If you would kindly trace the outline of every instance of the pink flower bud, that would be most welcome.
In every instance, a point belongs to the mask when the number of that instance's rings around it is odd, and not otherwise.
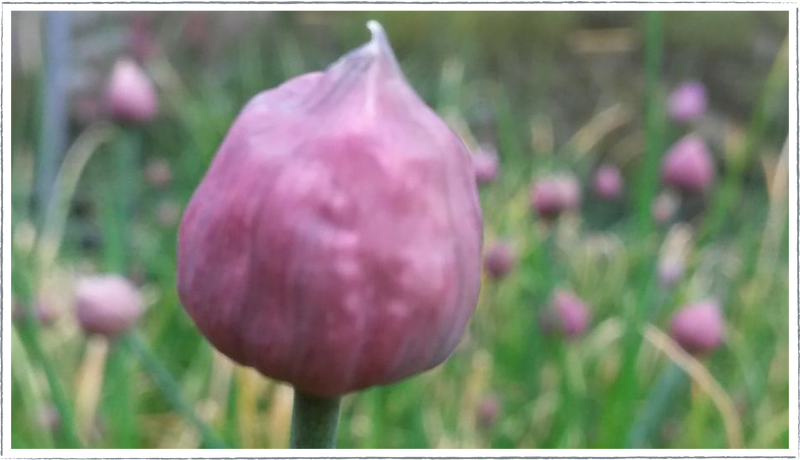
[[[578,208],[580,204],[580,186],[576,178],[571,175],[556,175],[541,179],[532,186],[530,194],[530,198],[533,209],[542,219],[551,220],[557,218],[560,214],[566,211]]]
[[[678,208],[678,198],[674,195],[668,192],[662,192],[654,199],[651,210],[653,218],[658,224],[664,224],[671,220],[675,214]]]
[[[695,135],[689,135],[676,142],[667,153],[662,164],[662,178],[663,182],[681,191],[689,193],[701,193],[708,189],[714,180],[714,164],[711,155],[702,139]]]
[[[667,104],[670,117],[679,122],[685,123],[694,120],[703,114],[707,107],[707,96],[705,87],[700,82],[689,82],[683,84],[674,90],[668,99]]]
[[[124,278],[118,275],[88,276],[78,282],[75,295],[77,317],[80,324],[87,334],[98,334],[110,337],[120,335],[133,327],[143,312],[143,300],[137,288]]]
[[[201,49],[206,45],[207,39],[207,31],[208,27],[206,13],[201,11],[194,11],[190,12],[187,12],[182,33],[184,39],[190,47]]]
[[[145,177],[147,182],[152,186],[156,188],[165,188],[172,182],[172,170],[169,164],[166,160],[159,158],[155,158],[148,161],[145,170]]]
[[[110,114],[120,121],[134,123],[147,122],[155,116],[158,110],[158,101],[154,87],[142,69],[132,60],[123,58],[116,62],[113,69],[106,88],[105,97],[106,106]]]
[[[499,158],[496,152],[493,148],[484,146],[479,149],[473,154],[472,159],[476,180],[478,185],[484,185],[495,181],[498,175],[499,169]]]
[[[154,12],[144,9],[137,9],[128,24],[128,51],[137,59],[141,62],[145,61],[155,54],[156,48],[150,32],[150,25],[153,21],[154,16]]]
[[[38,408],[36,415],[36,422],[39,428],[51,433],[57,431],[60,427],[61,418],[59,413],[55,406],[51,404],[44,404]]]
[[[660,286],[667,289],[674,287],[678,281],[683,277],[685,267],[682,257],[668,256],[661,259],[658,265],[657,276]]]
[[[513,269],[515,262],[515,255],[512,246],[508,242],[502,241],[495,244],[486,254],[484,260],[484,267],[489,276],[495,279],[500,279],[504,277]]]
[[[381,27],[371,21],[372,41],[342,57],[324,72],[305,74],[254,97],[238,116],[185,211],[179,234],[178,265],[178,291],[185,309],[213,345],[236,362],[253,367],[266,376],[291,383],[300,391],[326,397],[399,380],[438,365],[456,348],[477,303],[481,270],[482,220],[469,151],[451,129],[419,98],[404,78]]]
[[[495,394],[491,394],[484,397],[480,402],[477,408],[476,418],[478,427],[485,430],[491,428],[496,423],[501,407],[499,398]]]
[[[549,334],[559,334],[568,339],[574,339],[582,335],[588,327],[590,320],[590,314],[588,306],[578,297],[574,293],[561,289],[557,289],[553,295],[550,302],[546,308],[542,313],[540,320],[540,325],[543,331]]]
[[[711,352],[721,344],[724,338],[724,320],[716,301],[703,301],[685,306],[674,315],[671,325],[671,334],[674,340],[688,352],[699,355]]]
[[[593,190],[598,197],[602,199],[612,201],[617,199],[621,196],[623,187],[623,179],[618,167],[611,165],[603,165],[595,172],[593,183]]]

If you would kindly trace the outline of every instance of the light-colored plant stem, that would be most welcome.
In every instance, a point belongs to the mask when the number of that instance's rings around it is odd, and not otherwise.
[[[314,396],[295,390],[290,443],[290,448],[336,448],[336,437],[341,397],[327,398]]]

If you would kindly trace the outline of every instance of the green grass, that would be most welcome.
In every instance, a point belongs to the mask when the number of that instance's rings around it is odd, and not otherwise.
[[[495,142],[501,159],[502,178],[480,190],[487,247],[500,238],[512,238],[518,249],[518,267],[503,281],[484,280],[480,301],[465,339],[449,360],[434,370],[390,386],[373,388],[343,398],[337,445],[342,448],[724,448],[730,445],[721,410],[694,375],[689,375],[642,336],[648,324],[665,331],[677,306],[710,296],[721,300],[728,328],[725,345],[700,362],[737,407],[744,448],[788,448],[788,188],[769,193],[763,167],[771,176],[787,132],[781,103],[788,95],[786,50],[774,50],[772,70],[750,74],[758,91],[749,98],[744,118],[719,112],[713,90],[710,108],[738,131],[711,147],[721,168],[700,215],[689,223],[694,236],[684,279],[669,292],[655,282],[658,251],[670,229],[652,223],[649,206],[659,189],[659,161],[669,142],[689,129],[671,124],[664,115],[664,98],[679,79],[699,76],[667,74],[666,58],[707,52],[700,42],[695,50],[672,35],[674,13],[631,14],[629,31],[644,47],[627,55],[627,92],[603,86],[576,111],[560,110],[564,74],[580,92],[592,67],[566,45],[581,20],[565,13],[419,14],[381,12],[381,17],[413,87],[468,140]],[[15,300],[30,307],[39,295],[53,300],[60,316],[50,327],[33,321],[15,322],[12,350],[12,447],[17,448],[288,447],[292,397],[283,385],[233,365],[210,348],[181,308],[175,287],[176,223],[159,223],[156,209],[167,199],[184,208],[239,109],[253,95],[299,73],[319,69],[367,39],[363,13],[328,14],[319,30],[303,14],[277,14],[271,28],[243,32],[239,43],[211,60],[195,59],[190,52],[164,54],[148,64],[162,94],[158,121],[136,130],[121,125],[87,148],[88,163],[69,171],[80,176],[72,203],[85,200],[92,210],[80,216],[54,205],[54,220],[67,216],[55,263],[37,259],[35,220],[29,206],[39,128],[40,74],[14,78],[12,185],[12,289]],[[117,271],[140,280],[149,308],[136,331],[110,344],[98,378],[103,387],[89,433],[76,426],[78,374],[86,365],[90,347],[77,326],[68,294],[77,272]],[[585,185],[600,159],[618,163],[626,176],[626,198],[618,204],[600,203],[585,191],[583,209],[550,227],[537,220],[528,207],[530,181],[553,171],[573,170]],[[583,338],[567,342],[540,333],[537,316],[556,287],[570,288],[592,306],[592,326]],[[617,101],[633,115],[619,127],[599,137],[588,152],[566,141]],[[173,166],[173,183],[163,191],[144,184],[143,169],[148,157],[163,157]],[[480,427],[475,418],[481,399],[496,394],[502,406],[494,426]],[[38,411],[50,404],[60,412],[61,424],[51,432],[38,426]],[[721,59],[737,63],[745,54],[715,48]],[[712,12],[692,20],[722,30]],[[99,247],[84,245],[90,233],[100,234]],[[528,31],[530,23],[542,26],[539,35]],[[788,175],[786,162],[775,177]]]

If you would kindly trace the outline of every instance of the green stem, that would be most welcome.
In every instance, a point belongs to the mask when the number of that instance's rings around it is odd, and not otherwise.
[[[193,409],[183,397],[179,386],[157,358],[152,355],[139,336],[135,333],[131,333],[121,339],[141,361],[144,367],[161,391],[164,396],[171,404],[195,429],[200,435],[204,446],[214,448],[227,448],[226,444],[217,436],[210,429],[196,414]]]
[[[317,397],[295,390],[290,446],[292,448],[336,448],[336,434],[339,415],[340,397],[329,398]]]

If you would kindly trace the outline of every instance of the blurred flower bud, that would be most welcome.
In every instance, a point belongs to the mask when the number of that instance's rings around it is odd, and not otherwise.
[[[574,293],[561,289],[557,289],[546,308],[542,313],[540,320],[540,326],[545,333],[552,334],[559,334],[568,339],[574,339],[582,335],[588,327],[590,320],[590,313],[587,305],[578,297]]]
[[[495,394],[491,394],[484,397],[479,403],[477,410],[476,419],[478,427],[485,430],[490,429],[496,423],[501,407],[499,398]]]
[[[659,193],[655,198],[651,210],[653,218],[658,224],[664,224],[670,221],[674,216],[678,208],[678,197],[667,191]]]
[[[208,25],[207,22],[206,13],[202,11],[192,11],[186,13],[183,31],[183,38],[190,47],[198,49],[202,49],[206,46]]]
[[[152,57],[156,50],[156,46],[151,36],[150,30],[155,17],[155,13],[151,11],[138,11],[132,13],[129,17],[126,30],[127,34],[126,38],[127,51],[140,62],[142,62]]]
[[[667,153],[662,164],[662,178],[663,182],[683,192],[690,193],[700,193],[706,191],[715,179],[714,164],[711,155],[702,139],[695,135],[689,135],[676,142]]]
[[[623,188],[623,179],[618,167],[611,165],[604,165],[599,167],[594,176],[593,185],[593,191],[599,198],[610,201],[618,199],[621,196]]]
[[[148,161],[145,170],[145,177],[147,182],[152,186],[156,188],[165,188],[172,182],[172,170],[168,162],[161,158],[153,158]]]
[[[483,146],[476,151],[472,156],[472,161],[475,173],[476,180],[478,185],[483,185],[491,183],[495,181],[498,175],[499,169],[499,158],[493,147]]]
[[[580,204],[580,186],[576,178],[571,175],[562,174],[548,177],[539,180],[531,187],[530,198],[533,209],[540,217],[547,220],[551,220],[556,218],[565,211],[576,209]]]
[[[189,204],[180,227],[178,257],[178,291],[185,309],[212,344],[228,357],[309,394],[327,397],[396,381],[436,366],[447,358],[459,342],[477,302],[481,271],[482,219],[469,151],[451,129],[420,99],[406,81],[380,25],[371,21],[372,41],[342,57],[325,71],[302,75],[254,97],[240,113]]]
[[[684,276],[686,256],[690,251],[692,239],[692,232],[690,226],[683,224],[679,224],[673,226],[668,233],[660,251],[657,272],[657,278],[661,288],[670,289]]]
[[[132,60],[124,58],[116,61],[106,88],[105,97],[105,103],[109,112],[113,117],[122,122],[138,123],[150,121],[156,114],[158,110],[158,101],[154,87],[142,69]]]
[[[171,227],[178,223],[181,215],[181,208],[179,204],[173,200],[165,199],[159,202],[156,209],[156,217],[159,224],[163,227]]]
[[[703,301],[685,306],[676,313],[671,322],[671,335],[675,341],[690,353],[699,355],[711,352],[721,344],[724,338],[724,321],[716,301]]]
[[[118,275],[88,276],[77,283],[75,295],[77,317],[81,326],[87,334],[97,334],[112,337],[126,332],[133,327],[143,312],[143,299],[137,288],[126,279]]]
[[[683,277],[685,265],[682,258],[678,257],[666,257],[659,261],[657,275],[660,286],[667,289],[674,287],[679,280]]]
[[[56,407],[51,404],[45,404],[40,406],[36,414],[36,422],[39,428],[50,433],[56,432],[60,427],[60,422],[61,420],[60,415]]]
[[[16,322],[24,321],[26,317],[34,318],[40,325],[47,327],[52,325],[57,318],[57,314],[55,310],[45,302],[39,301],[34,302],[29,316],[25,306],[18,300],[14,300],[12,306],[12,320]]]
[[[490,248],[485,255],[484,262],[484,267],[489,276],[495,279],[500,279],[504,277],[513,269],[515,262],[515,254],[511,244],[504,241],[500,241]]]
[[[668,110],[670,117],[679,122],[683,123],[691,121],[697,118],[703,114],[707,107],[707,94],[704,85],[698,82],[689,82],[683,84],[674,90],[669,97],[667,102]]]

